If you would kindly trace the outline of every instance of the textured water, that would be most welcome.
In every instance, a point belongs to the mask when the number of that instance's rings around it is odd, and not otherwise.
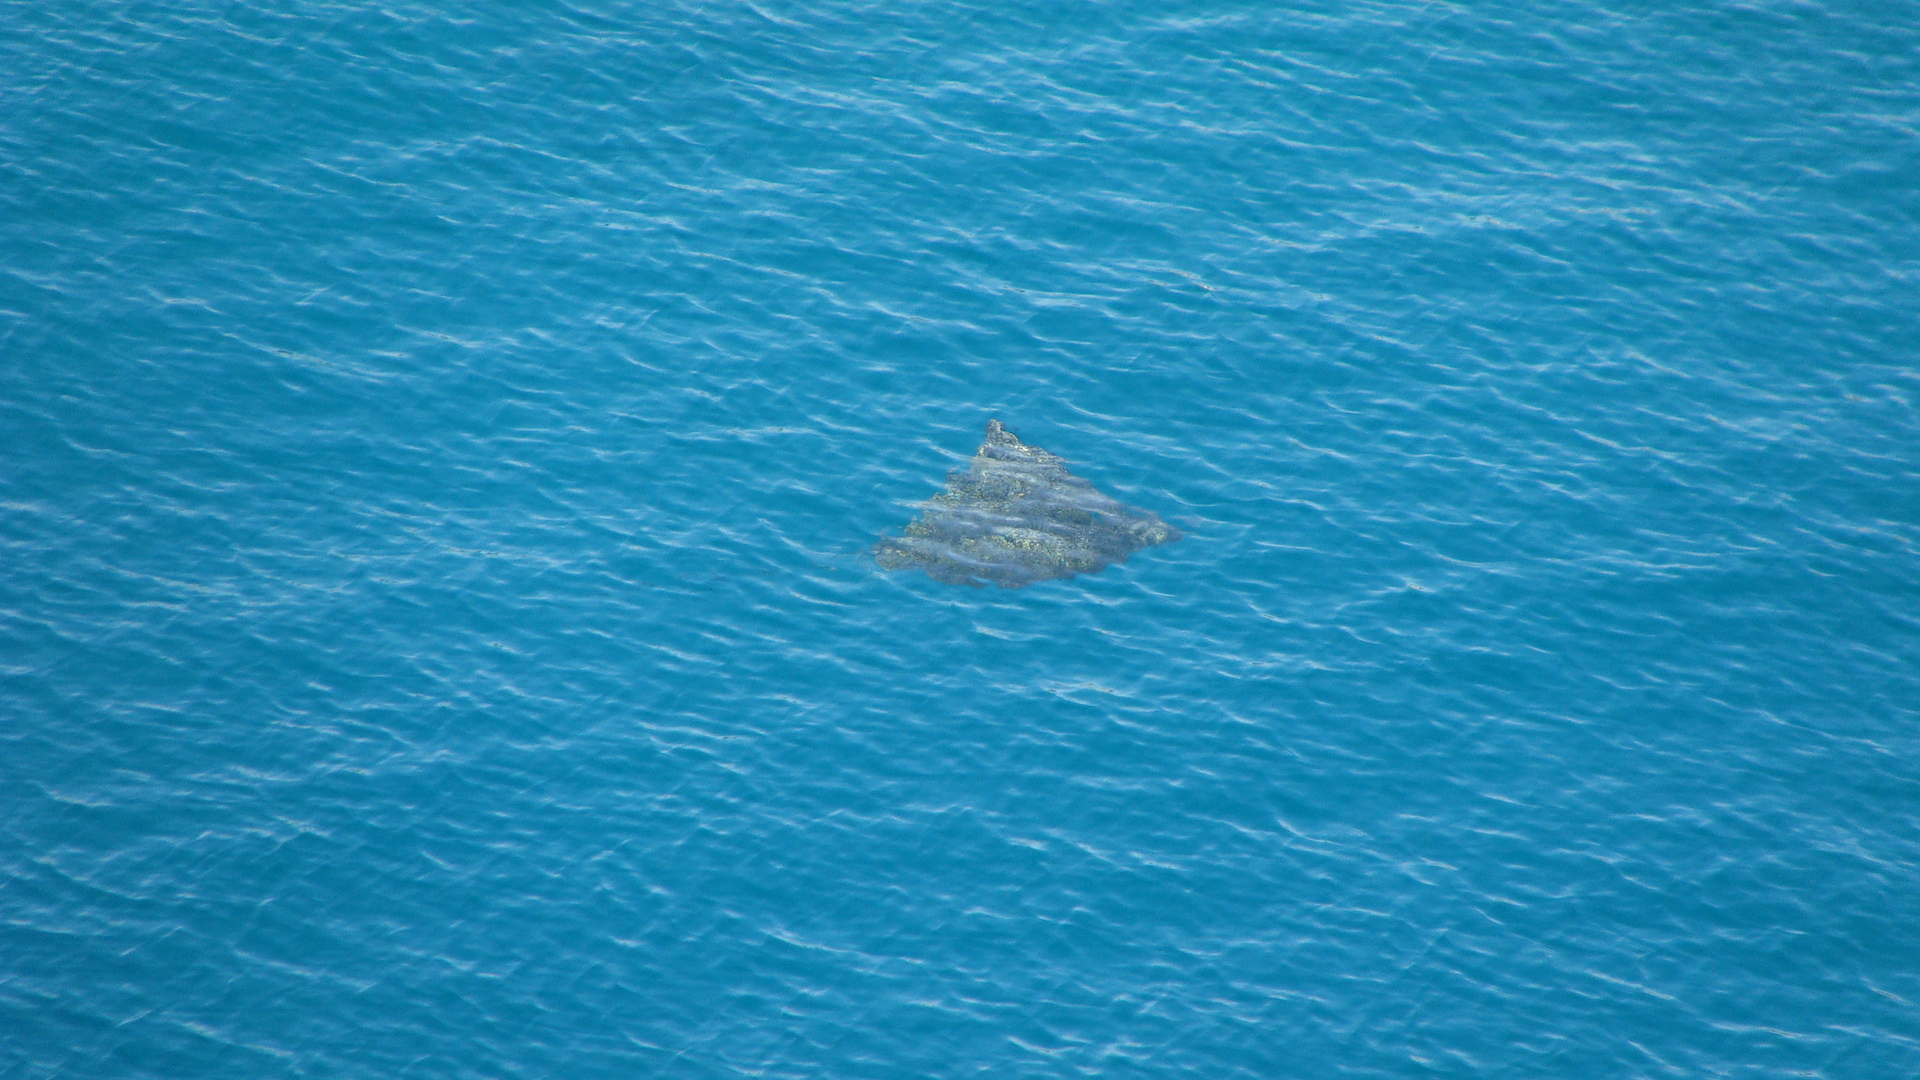
[[[71,3],[0,11],[0,1075],[6,1078],[1915,1077],[1920,1066],[1920,14],[1914,3],[922,3]],[[1006,592],[883,572],[863,553],[966,460],[990,416],[1188,535],[1100,573]]]

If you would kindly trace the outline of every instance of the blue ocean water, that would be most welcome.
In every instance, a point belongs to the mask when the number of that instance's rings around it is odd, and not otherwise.
[[[1920,1068],[1920,7],[1912,3],[1097,3],[65,2],[0,11],[0,1078],[1915,1077]],[[863,555],[974,450],[990,417],[1188,535],[1099,574],[1003,592],[884,572]]]

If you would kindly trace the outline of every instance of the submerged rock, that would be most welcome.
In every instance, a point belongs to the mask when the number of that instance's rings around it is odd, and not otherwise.
[[[977,586],[990,582],[1009,589],[1100,570],[1146,547],[1181,539],[1182,533],[1152,512],[1126,506],[1069,472],[1062,458],[1021,441],[997,420],[987,421],[985,441],[967,467],[950,473],[946,489],[923,504],[924,513],[905,528],[903,536],[883,538],[871,551],[878,565],[889,570],[920,568],[939,582]]]

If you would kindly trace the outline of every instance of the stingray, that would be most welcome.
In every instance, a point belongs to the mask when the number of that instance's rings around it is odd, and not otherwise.
[[[938,582],[982,587],[989,581],[1003,588],[1019,588],[1041,581],[1097,572],[1147,547],[1181,539],[1182,533],[1152,512],[1123,505],[1069,471],[1063,458],[1023,442],[997,420],[988,420],[984,442],[966,468],[950,472],[946,489],[920,505],[925,512],[905,528],[903,536],[882,538],[870,554],[886,570],[921,569]]]

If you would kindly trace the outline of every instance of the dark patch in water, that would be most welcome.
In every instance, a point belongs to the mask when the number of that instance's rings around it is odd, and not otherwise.
[[[1097,572],[1147,547],[1180,539],[1183,534],[1154,513],[1122,504],[1071,473],[1061,457],[1022,442],[997,420],[988,420],[985,441],[966,468],[949,473],[947,488],[923,504],[925,512],[904,530],[905,536],[883,538],[871,551],[878,564],[888,570],[921,568],[937,581],[979,587],[991,582],[1004,588],[1018,588],[1040,581]]]

